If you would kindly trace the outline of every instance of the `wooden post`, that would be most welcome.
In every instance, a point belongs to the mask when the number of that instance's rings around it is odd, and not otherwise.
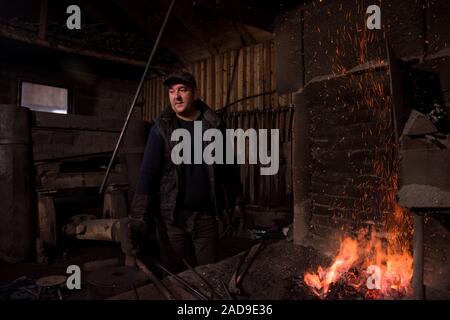
[[[215,57],[215,71],[214,71],[216,79],[215,82],[215,110],[217,110],[223,107],[223,101],[222,97],[223,93],[222,89],[223,77],[223,54],[221,54]]]
[[[118,219],[122,218],[127,217],[128,214],[126,196],[126,192],[124,188],[120,186],[107,186],[104,197],[103,216],[104,219]]]
[[[413,285],[414,291],[414,296],[416,300],[424,300],[424,247],[423,243],[424,221],[424,215],[421,213],[413,212],[414,230],[414,250],[413,254],[414,262]]]
[[[47,16],[48,12],[48,0],[41,0],[40,14],[39,29],[39,39],[40,39],[44,40],[46,35]]]
[[[56,189],[52,191],[44,192],[38,194],[38,205],[39,227],[39,238],[45,243],[55,247],[57,244],[56,219],[56,213],[52,193],[56,193]]]
[[[248,80],[247,89],[247,96],[253,96],[255,93],[255,47],[253,46],[249,48],[249,53],[247,57],[247,82]],[[253,98],[249,100],[248,105],[248,109],[253,111],[255,106],[255,98]]]
[[[310,212],[311,201],[309,197],[311,180],[309,167],[310,159],[310,147],[309,126],[310,128],[309,112],[306,101],[305,91],[295,95],[294,102],[295,106],[292,142],[292,154],[293,158],[292,163],[294,210],[294,244],[303,244],[309,230]]]
[[[230,57],[231,53],[227,52],[223,54],[223,61],[222,72],[223,76],[222,89],[223,87],[222,96],[222,102],[221,106],[223,107],[227,105],[227,103],[229,103],[228,99],[229,95],[229,78],[230,80],[229,73],[229,67]]]
[[[244,62],[245,56],[245,52],[246,54],[245,48],[240,48],[241,52],[239,55],[237,63],[238,64],[236,73],[237,73],[235,76],[237,81],[237,85],[236,92],[237,92],[236,99],[237,100],[241,99],[245,97],[244,84],[245,78],[244,80],[245,69]],[[244,109],[244,103],[246,103],[242,101],[237,103],[237,111],[243,111]]]

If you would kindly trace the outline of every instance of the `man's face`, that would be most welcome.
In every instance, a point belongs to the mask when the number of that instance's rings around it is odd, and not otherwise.
[[[191,113],[194,109],[195,89],[189,87],[183,84],[175,84],[169,87],[169,98],[171,106],[175,113],[182,115],[187,115]]]

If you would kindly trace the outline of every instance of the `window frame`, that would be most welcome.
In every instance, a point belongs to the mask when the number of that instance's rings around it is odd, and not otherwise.
[[[17,105],[22,106],[21,101],[22,103],[22,85],[24,82],[32,84],[41,85],[58,88],[65,89],[67,90],[67,115],[74,113],[73,104],[72,86],[59,82],[53,81],[46,81],[38,80],[31,78],[18,78],[17,97]],[[44,112],[42,111],[35,111],[38,112]],[[34,110],[29,109],[33,112]]]

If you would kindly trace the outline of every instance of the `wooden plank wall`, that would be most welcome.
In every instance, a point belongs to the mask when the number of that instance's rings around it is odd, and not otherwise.
[[[220,110],[228,128],[253,128],[280,129],[280,166],[278,174],[271,176],[262,176],[258,165],[240,165],[246,203],[268,207],[275,207],[292,208],[291,153],[292,124],[293,118],[292,94],[278,95],[276,91],[276,75],[274,53],[274,45],[271,40],[270,41],[228,52],[192,63],[188,66],[188,70],[196,77],[198,85],[198,96],[216,111]],[[143,119],[151,123],[168,103],[167,90],[162,84],[164,77],[146,80],[143,91]]]
[[[42,161],[55,161],[61,158],[97,155],[103,153],[112,153],[116,142],[120,133],[123,121],[114,119],[104,119],[96,117],[73,114],[69,116],[60,114],[32,111],[32,130],[33,152],[33,159],[35,162]]]
[[[292,105],[292,94],[280,95],[276,93],[276,76],[273,40],[263,43],[231,51],[202,60],[191,63],[187,69],[196,77],[198,84],[198,96],[214,110],[218,110],[226,106],[230,112],[260,109],[272,109]],[[144,103],[143,116],[145,121],[153,121],[168,103],[167,92],[162,84],[164,77],[158,77],[146,81],[143,90],[143,99]]]
[[[260,175],[260,164],[252,165],[247,163],[240,165],[240,172],[246,203],[249,204],[270,207],[281,207],[289,210],[292,206],[292,146],[292,130],[294,111],[294,107],[280,107],[275,109],[255,110],[223,113],[223,117],[227,127],[235,129],[240,128],[246,130],[250,128],[259,129],[279,129],[279,152],[280,160],[278,173],[274,175]],[[248,162],[248,149],[246,149],[246,162]]]

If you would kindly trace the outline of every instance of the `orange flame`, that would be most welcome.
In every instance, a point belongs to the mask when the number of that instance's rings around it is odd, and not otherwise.
[[[358,259],[358,255],[357,250],[358,246],[357,241],[350,238],[345,238],[341,244],[338,256],[335,259],[333,263],[328,269],[324,270],[319,266],[317,273],[307,273],[304,278],[305,283],[309,286],[313,288],[313,292],[317,295],[321,297],[328,292],[329,286],[337,281],[342,273],[347,272]]]
[[[404,248],[398,248],[398,237],[394,234],[390,233],[388,239],[380,238],[375,231],[370,232],[366,229],[361,229],[356,239],[349,237],[344,238],[340,245],[339,251],[337,255],[333,260],[330,267],[324,269],[319,266],[316,272],[306,273],[304,276],[304,283],[308,285],[312,292],[320,298],[326,298],[329,293],[330,286],[337,283],[342,279],[346,282],[345,284],[363,292],[366,298],[396,298],[410,296],[412,293],[411,281],[413,273],[413,259],[408,249]],[[379,287],[373,289],[366,284],[372,275],[369,271],[370,266],[378,267],[379,273]],[[352,279],[351,283],[348,279]]]

